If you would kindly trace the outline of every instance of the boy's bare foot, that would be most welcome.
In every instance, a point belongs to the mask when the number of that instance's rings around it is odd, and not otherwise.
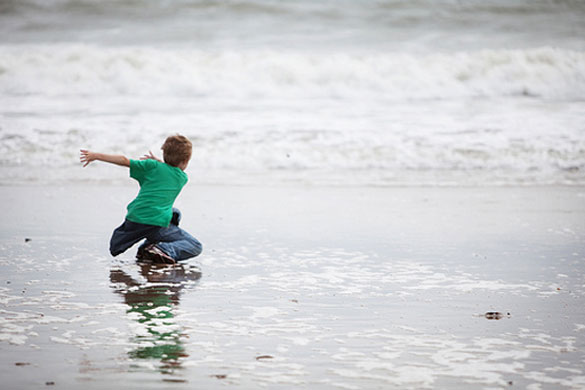
[[[141,254],[141,259],[145,260],[149,260],[154,263],[171,264],[176,264],[175,260],[164,252],[154,244],[151,244],[144,248]]]

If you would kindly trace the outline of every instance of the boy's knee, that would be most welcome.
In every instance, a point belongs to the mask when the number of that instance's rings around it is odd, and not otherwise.
[[[120,245],[116,239],[116,237],[117,236],[113,235],[110,241],[110,243],[109,250],[111,255],[115,257],[123,252],[123,250],[121,250]]]
[[[110,254],[114,257],[115,257],[123,252],[123,251],[118,250],[114,248],[110,247],[109,252],[110,250]]]
[[[197,255],[201,254],[202,252],[202,245],[199,241],[197,247],[198,252]]]
[[[112,238],[110,241],[109,251],[111,255],[115,257],[116,256],[119,254],[119,250],[117,249],[115,244],[114,237],[112,237]]]
[[[191,242],[191,250],[190,250],[192,257],[195,257],[201,254],[202,252],[202,245],[198,240],[194,239],[192,239]]]

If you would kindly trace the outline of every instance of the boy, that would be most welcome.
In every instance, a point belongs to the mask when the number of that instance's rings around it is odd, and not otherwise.
[[[114,257],[125,251],[139,241],[145,239],[136,254],[137,259],[160,263],[172,264],[199,255],[202,250],[201,243],[188,233],[178,227],[181,214],[178,210],[173,208],[173,203],[188,179],[184,171],[190,161],[192,150],[192,144],[186,137],[179,135],[167,137],[162,147],[164,163],[150,153],[139,160],[131,160],[122,155],[111,155],[81,150],[80,160],[84,167],[93,161],[102,161],[130,168],[130,176],[139,182],[140,190],[137,196],[127,207],[127,214],[124,222],[114,231],[110,241],[110,252]]]

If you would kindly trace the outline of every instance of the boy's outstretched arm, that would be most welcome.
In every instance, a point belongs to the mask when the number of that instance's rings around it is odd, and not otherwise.
[[[84,168],[90,163],[97,160],[115,164],[118,165],[128,167],[130,166],[130,162],[128,158],[122,155],[112,155],[100,153],[92,152],[88,150],[82,149],[80,151],[80,160]]]

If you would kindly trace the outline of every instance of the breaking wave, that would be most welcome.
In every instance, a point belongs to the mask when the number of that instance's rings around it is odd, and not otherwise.
[[[328,53],[260,50],[215,52],[192,50],[177,50],[131,47],[123,48],[71,45],[4,45],[0,51],[0,94],[6,96],[30,95],[53,96],[109,96],[113,95],[254,98],[339,98],[442,99],[474,97],[528,96],[546,99],[575,100],[585,99],[585,52],[551,48],[520,50],[486,50],[445,54],[418,55],[399,53]]]

